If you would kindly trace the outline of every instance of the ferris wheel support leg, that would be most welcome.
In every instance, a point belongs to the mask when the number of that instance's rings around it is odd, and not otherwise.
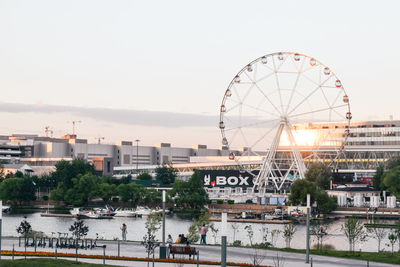
[[[253,192],[256,188],[260,193],[262,189],[265,189],[267,182],[271,179],[272,179],[274,183],[276,188],[278,189],[278,186],[276,182],[277,177],[276,176],[272,168],[274,159],[275,159],[277,149],[279,145],[281,135],[284,129],[284,123],[281,123],[278,128],[277,132],[274,138],[272,145],[265,158],[261,169],[256,179],[256,183],[253,187]]]

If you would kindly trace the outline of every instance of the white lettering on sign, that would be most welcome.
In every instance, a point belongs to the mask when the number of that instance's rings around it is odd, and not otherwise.
[[[249,185],[247,181],[247,179],[250,177],[245,177],[239,176],[240,180],[241,180],[239,184],[240,185]]]
[[[226,185],[226,177],[224,176],[216,176],[216,184],[219,185]]]
[[[205,175],[204,178],[204,185],[210,185],[211,179],[210,175]]]
[[[237,185],[238,181],[238,178],[234,176],[230,176],[227,180],[227,183],[230,185]]]

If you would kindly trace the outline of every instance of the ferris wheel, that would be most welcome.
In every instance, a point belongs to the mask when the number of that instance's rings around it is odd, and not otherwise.
[[[323,148],[334,147],[337,154],[341,153],[348,135],[351,117],[349,99],[340,80],[331,69],[316,59],[303,54],[291,52],[279,52],[260,57],[246,65],[233,78],[225,92],[220,109],[220,120],[219,125],[222,135],[222,143],[230,152],[229,158],[237,162],[240,168],[254,175],[254,187],[260,192],[271,185],[280,190],[285,181],[303,178],[306,171],[305,158],[316,157]],[[253,156],[262,157],[263,161],[261,168],[256,168],[251,164],[244,164],[252,161]]]

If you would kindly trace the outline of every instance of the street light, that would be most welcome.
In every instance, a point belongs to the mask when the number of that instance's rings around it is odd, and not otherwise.
[[[0,200],[0,253],[1,251],[1,247],[2,231],[2,215],[3,209],[2,200]],[[1,265],[1,252],[0,254],[0,267]]]
[[[310,194],[307,194],[307,219],[306,223],[307,227],[306,232],[306,263],[309,263],[310,247]]]
[[[136,178],[138,175],[138,148],[140,140],[138,139],[135,140],[136,144]]]
[[[160,246],[160,259],[165,259],[166,257],[166,251],[167,249],[165,245],[165,214],[166,196],[166,189],[162,190],[162,227],[162,243]]]

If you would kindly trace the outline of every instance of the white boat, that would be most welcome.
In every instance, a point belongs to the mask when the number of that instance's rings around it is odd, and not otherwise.
[[[150,209],[151,208],[140,206],[138,206],[135,211],[136,214],[140,216],[146,216],[155,211]]]
[[[5,213],[9,213],[11,211],[11,207],[9,206],[2,206],[2,212]]]
[[[107,212],[103,212],[102,209],[92,210],[84,210],[81,208],[73,208],[70,212],[71,214],[76,216],[81,219],[112,219],[113,217],[113,215],[109,215]]]
[[[136,211],[134,209],[124,208],[118,208],[114,211],[115,213],[115,217],[136,217],[137,215]]]

